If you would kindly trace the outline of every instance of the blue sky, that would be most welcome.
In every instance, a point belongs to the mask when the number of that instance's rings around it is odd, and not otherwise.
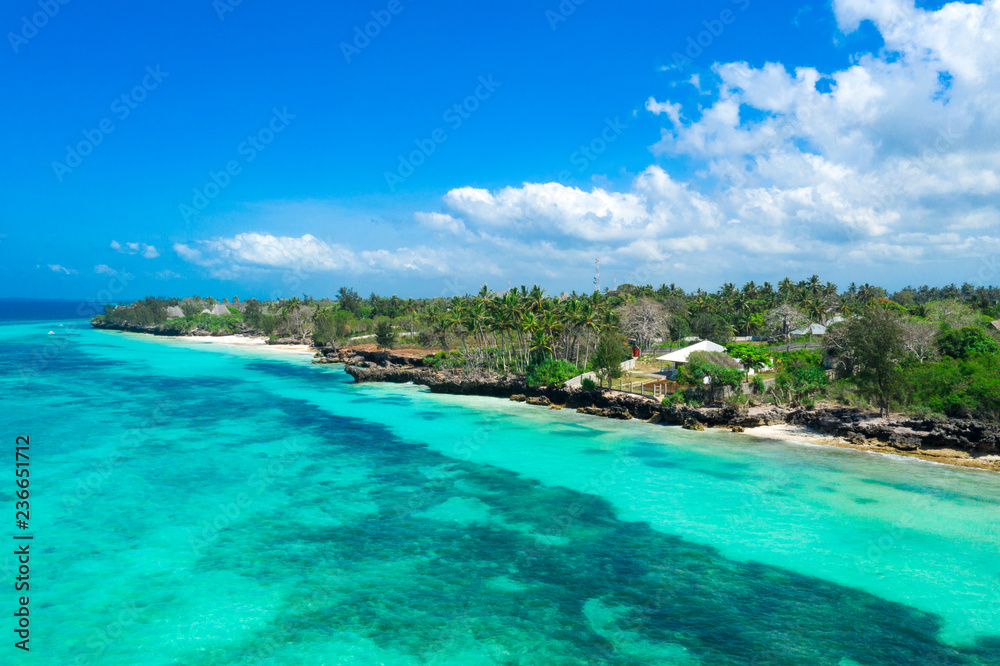
[[[331,294],[339,287],[425,297],[536,281],[554,291],[592,289],[594,257],[601,256],[603,281],[674,282],[689,288],[819,274],[840,283],[872,281],[896,288],[908,283],[1000,282],[998,261],[998,47],[982,37],[997,32],[1000,4],[837,1],[809,3],[718,0],[707,2],[422,2],[411,0],[276,5],[248,0],[207,0],[155,7],[116,1],[14,0],[0,10],[7,159],[2,164],[3,221],[0,230],[0,297],[136,298],[148,294],[256,295]]]

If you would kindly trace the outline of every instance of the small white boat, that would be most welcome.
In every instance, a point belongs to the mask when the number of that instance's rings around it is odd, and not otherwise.
[[[54,334],[54,331],[50,331],[47,333],[51,335]]]

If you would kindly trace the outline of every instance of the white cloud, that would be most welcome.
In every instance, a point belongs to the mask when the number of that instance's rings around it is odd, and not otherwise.
[[[463,253],[419,246],[413,248],[405,247],[392,251],[381,249],[356,252],[342,245],[328,243],[309,234],[298,237],[281,237],[263,233],[246,233],[196,242],[196,247],[180,243],[174,244],[174,250],[185,261],[208,268],[216,277],[231,277],[251,270],[287,270],[305,274],[324,272],[380,273],[401,274],[442,274],[453,270],[452,261],[453,257],[461,257]]]
[[[580,240],[594,242],[616,242],[629,241],[641,235],[650,236],[673,235],[685,229],[714,226],[718,221],[718,210],[704,198],[673,180],[661,168],[653,166],[635,178],[630,192],[613,192],[597,187],[587,191],[557,183],[527,183],[518,188],[508,187],[496,192],[466,187],[452,190],[443,197],[445,205],[463,216],[467,225],[486,231]]]
[[[68,268],[58,264],[49,264],[48,267],[51,271],[68,275],[77,273],[75,269]]]
[[[546,277],[563,284],[589,285],[596,255],[617,282],[698,281],[709,277],[801,275],[840,267],[858,281],[877,279],[877,273],[853,271],[863,266],[917,281],[909,262],[920,261],[922,267],[968,268],[968,275],[952,274],[947,281],[975,280],[981,257],[1000,252],[1000,43],[1000,0],[985,0],[980,4],[953,2],[934,12],[916,8],[912,0],[834,0],[833,9],[843,31],[870,20],[884,36],[885,50],[853,57],[851,65],[833,72],[772,62],[756,68],[744,62],[716,63],[713,76],[676,78],[675,87],[700,92],[690,104],[649,96],[644,107],[665,124],[652,152],[664,161],[647,168],[623,186],[572,187],[556,182],[526,183],[494,190],[461,186],[444,194],[440,211],[416,211],[417,231],[405,222],[397,227],[412,235],[392,241],[368,242],[359,236],[350,246],[329,243],[310,235],[293,238],[251,233],[173,246],[184,261],[227,275],[253,270],[349,271],[353,274],[459,275],[471,290],[482,275],[508,277],[516,284]],[[309,204],[288,207],[239,228],[288,228],[289,219],[319,231],[343,224],[343,212]],[[682,178],[663,164],[690,164],[695,175]],[[422,245],[429,231],[448,241]]]
[[[157,279],[170,279],[181,278],[181,275],[169,269],[159,271],[155,274]]]
[[[841,27],[850,30],[869,19],[879,28],[893,57],[868,53],[847,69],[825,74],[809,67],[791,71],[774,62],[757,69],[740,62],[715,66],[720,79],[717,101],[696,121],[665,132],[656,150],[704,160],[723,186],[719,198],[733,205],[744,219],[766,225],[788,225],[803,221],[842,229],[855,238],[890,236],[914,229],[985,227],[996,209],[975,202],[1000,194],[1000,46],[1000,1],[949,4],[938,11],[923,11],[904,1],[838,0],[833,4]],[[748,123],[739,113],[743,105],[763,113],[763,120]],[[818,92],[817,81],[830,81],[829,93]]]
[[[456,235],[463,233],[466,229],[463,221],[450,215],[438,213],[429,213],[417,212],[414,217],[421,226],[431,230],[448,232]]]
[[[196,247],[178,243],[172,247],[184,261],[210,268],[217,272],[238,272],[253,269],[285,269],[306,272],[341,270],[356,266],[356,260],[351,252],[342,246],[329,244],[309,234],[299,237],[280,237],[269,234],[253,233],[245,233],[230,237],[221,237],[209,240],[198,241]]]
[[[646,101],[645,108],[649,111],[656,115],[666,114],[675,126],[679,126],[681,123],[680,115],[683,107],[680,103],[659,102],[652,96]],[[695,75],[694,79],[697,79],[697,75]]]
[[[704,269],[705,262],[677,261],[682,253],[702,253],[718,274],[740,265],[761,272],[811,270],[845,261],[905,267],[911,261],[965,263],[996,251],[1000,238],[1000,43],[1000,0],[985,0],[980,4],[953,2],[936,11],[917,9],[911,0],[834,0],[839,26],[849,31],[868,19],[884,34],[885,51],[857,56],[853,65],[832,73],[771,63],[756,68],[741,62],[715,64],[715,90],[704,79],[689,81],[714,100],[704,108],[685,108],[678,102],[648,98],[645,109],[670,120],[653,152],[667,158],[682,158],[696,165],[698,176],[685,183],[658,166],[649,167],[620,192],[600,187],[585,190],[554,183],[527,183],[494,191],[470,187],[454,188],[443,197],[444,207],[482,241],[524,259],[547,255],[554,261],[573,260],[580,266],[596,253],[614,260],[631,260]]]
[[[94,272],[97,274],[109,275],[115,277],[120,277],[126,280],[131,280],[134,276],[127,272],[121,272],[105,264],[99,264],[94,267]]]
[[[120,253],[131,255],[139,255],[144,258],[151,259],[157,258],[161,255],[155,246],[143,243],[134,242],[120,243],[115,240],[111,240],[110,247]]]

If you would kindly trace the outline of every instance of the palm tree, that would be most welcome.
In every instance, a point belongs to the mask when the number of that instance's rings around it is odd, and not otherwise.
[[[814,321],[821,324],[825,324],[827,311],[826,303],[822,300],[818,298],[814,298],[805,303],[806,311],[809,317]]]
[[[292,328],[294,325],[294,331],[301,338],[303,334],[301,316],[301,302],[298,298],[293,296],[283,302],[281,306],[280,315],[282,322],[289,326],[289,333],[293,332]]]
[[[815,274],[811,276],[806,284],[808,290],[813,297],[815,297],[819,294],[820,288],[820,280],[819,276]]]
[[[544,290],[536,284],[537,285],[533,285],[528,297],[529,302],[533,311],[537,312],[541,309],[543,304],[545,301]]]
[[[552,343],[552,338],[542,329],[536,329],[532,336],[530,351],[538,361],[544,360],[553,354]]]
[[[416,303],[412,298],[408,298],[405,303],[403,312],[409,316],[409,321],[410,325],[409,330],[411,338],[413,336],[414,328],[414,316],[417,310]]]
[[[794,286],[790,278],[786,277],[779,282],[778,293],[779,297],[786,303],[792,297]]]
[[[580,308],[578,315],[577,322],[583,329],[586,333],[586,337],[584,355],[585,356],[583,368],[587,368],[589,361],[591,334],[598,330],[598,320],[599,314],[596,308],[590,303],[584,303]],[[576,361],[579,366],[578,355]]]

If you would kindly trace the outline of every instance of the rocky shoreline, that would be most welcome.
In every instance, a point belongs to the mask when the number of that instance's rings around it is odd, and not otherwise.
[[[182,331],[168,328],[162,325],[157,325],[147,326],[132,324],[114,324],[91,321],[90,323],[93,328],[104,330],[112,330],[168,337],[181,337],[210,336],[210,332],[202,330],[190,331]]]
[[[1000,471],[1000,429],[997,425],[962,419],[922,419],[899,416],[882,419],[878,415],[841,407],[821,407],[808,410],[769,406],[740,410],[729,407],[664,406],[652,398],[607,390],[585,390],[561,386],[529,387],[523,378],[485,373],[472,375],[460,370],[439,370],[427,366],[419,356],[392,352],[329,348],[321,350],[313,363],[341,363],[357,383],[381,382],[421,384],[434,393],[499,397],[553,409],[574,409],[581,413],[621,420],[640,419],[647,422],[681,426],[689,429],[724,428],[739,432],[753,428],[786,424],[801,427],[819,435],[815,443],[879,452],[913,456],[937,462]]]
[[[434,393],[506,398],[531,405],[553,409],[574,409],[579,413],[621,420],[639,419],[653,424],[676,425],[692,430],[719,428],[754,434],[753,429],[786,426],[800,428],[801,435],[793,439],[818,444],[915,457],[936,462],[1000,472],[1000,425],[965,419],[922,419],[896,415],[884,420],[876,414],[835,406],[820,406],[814,409],[794,409],[771,405],[740,410],[729,407],[664,406],[652,398],[609,390],[588,391],[562,386],[530,387],[522,377],[435,369],[425,364],[425,352],[326,347],[319,350],[313,364],[338,363],[359,383],[383,382],[421,384]],[[96,328],[171,337],[222,337],[233,334],[200,330],[180,331],[159,326],[101,324],[91,323]],[[270,345],[310,344],[310,340],[285,338],[265,341]]]

